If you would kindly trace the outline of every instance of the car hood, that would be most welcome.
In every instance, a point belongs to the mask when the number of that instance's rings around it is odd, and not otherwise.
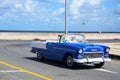
[[[77,50],[82,49],[86,52],[89,52],[87,51],[92,52],[99,52],[103,51],[107,48],[109,47],[106,46],[97,44],[83,43],[68,43],[64,44],[64,45],[68,46]]]
[[[68,43],[64,44],[64,45],[76,48],[84,48],[90,46],[98,46],[94,44],[84,43]]]

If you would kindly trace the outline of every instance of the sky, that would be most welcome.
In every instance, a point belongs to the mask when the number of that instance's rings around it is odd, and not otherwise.
[[[65,29],[65,0],[0,0],[0,30],[8,30],[27,31],[64,31]],[[68,31],[97,31],[116,32],[120,32],[120,0],[68,0]],[[82,24],[85,23],[84,25]],[[84,26],[84,30],[83,28]]]

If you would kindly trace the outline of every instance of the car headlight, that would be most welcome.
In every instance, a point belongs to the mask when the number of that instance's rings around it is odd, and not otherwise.
[[[81,49],[79,49],[79,53],[82,53],[84,51]]]
[[[109,52],[110,50],[110,48],[108,48],[107,47],[106,52]]]

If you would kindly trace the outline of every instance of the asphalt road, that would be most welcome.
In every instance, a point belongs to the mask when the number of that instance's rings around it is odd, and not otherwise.
[[[40,62],[36,59],[36,55],[31,53],[30,52],[31,49],[30,44],[31,41],[0,41],[0,80],[120,80],[120,61],[118,60],[112,60],[112,62],[108,63],[105,64],[104,67],[100,68],[95,68],[91,66],[81,65],[80,65],[75,69],[68,69],[62,65],[62,63],[55,61],[49,60],[45,60],[41,62]]]

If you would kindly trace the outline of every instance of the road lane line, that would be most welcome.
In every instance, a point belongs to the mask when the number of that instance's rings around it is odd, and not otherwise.
[[[1,70],[0,73],[13,73],[20,72],[24,72],[20,70]]]
[[[52,79],[42,75],[38,74],[34,72],[32,72],[28,70],[15,66],[7,63],[3,61],[0,61],[0,64],[2,64],[15,69],[18,70],[20,70],[21,71],[29,74],[35,76],[39,78],[41,78],[45,80],[52,80]]]
[[[114,74],[118,74],[120,73],[116,72],[104,69],[93,69],[95,70],[105,72]]]

